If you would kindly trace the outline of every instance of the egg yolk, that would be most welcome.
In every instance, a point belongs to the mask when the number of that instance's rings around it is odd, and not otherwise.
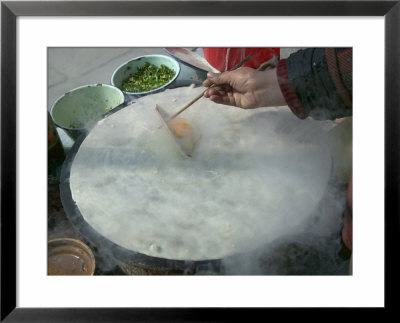
[[[177,137],[181,138],[184,137],[190,136],[192,133],[192,128],[188,123],[188,122],[182,119],[174,119],[169,122],[169,124],[171,129]]]

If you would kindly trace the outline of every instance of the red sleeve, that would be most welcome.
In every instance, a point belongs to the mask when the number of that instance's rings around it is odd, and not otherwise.
[[[308,115],[305,109],[297,97],[291,86],[290,81],[288,75],[288,70],[286,62],[286,59],[283,59],[278,62],[277,69],[277,75],[280,88],[287,104],[294,114],[301,119],[305,119]]]

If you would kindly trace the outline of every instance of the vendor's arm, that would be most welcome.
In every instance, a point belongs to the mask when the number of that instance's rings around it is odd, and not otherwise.
[[[309,116],[315,119],[333,119],[352,115],[352,48],[343,49],[331,48],[313,48],[311,49],[301,50],[278,62],[277,70],[278,80],[280,87],[287,104],[298,117],[303,119]]]
[[[214,83],[215,87],[206,91],[204,95],[213,101],[219,103],[236,106],[247,109],[261,107],[288,105],[295,114],[302,119],[310,116],[316,119],[333,119],[352,115],[352,49],[312,48],[293,53],[288,59],[280,60],[276,69],[261,71],[248,68],[241,68],[235,71],[218,74],[209,73],[208,79],[203,83],[206,87]]]

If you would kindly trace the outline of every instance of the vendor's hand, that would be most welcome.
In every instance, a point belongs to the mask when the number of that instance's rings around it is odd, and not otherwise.
[[[235,106],[247,109],[251,109],[259,107],[281,106],[287,104],[281,92],[276,75],[276,69],[261,71],[246,67],[242,67],[234,71],[215,74],[210,72],[207,74],[208,78],[203,82],[203,86],[210,87],[213,83],[215,86],[207,90],[203,95],[217,103]]]

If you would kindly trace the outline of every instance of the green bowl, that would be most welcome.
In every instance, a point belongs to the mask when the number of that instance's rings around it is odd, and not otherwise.
[[[135,96],[142,96],[163,91],[164,89],[174,87],[176,80],[179,75],[180,71],[180,65],[175,59],[165,55],[145,55],[133,59],[126,62],[119,66],[113,73],[111,79],[111,83],[112,85],[121,89],[125,94]],[[174,77],[167,83],[158,88],[143,92],[128,92],[122,90],[122,84],[131,74],[136,74],[138,67],[143,66],[147,62],[154,65],[158,67],[161,65],[165,65],[166,66],[175,72]]]
[[[65,130],[69,136],[75,139],[80,135],[93,127],[103,116],[103,115],[124,102],[124,94],[116,87],[105,84],[92,84],[76,88],[64,94],[56,100],[51,109],[50,114],[54,123],[59,127]]]

